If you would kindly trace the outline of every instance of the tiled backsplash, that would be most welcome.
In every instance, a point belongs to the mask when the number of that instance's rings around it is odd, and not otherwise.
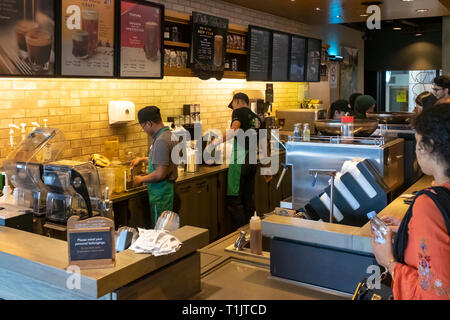
[[[0,78],[0,168],[9,151],[9,124],[13,123],[19,126],[21,122],[27,124],[27,132],[31,130],[31,123],[35,121],[43,125],[43,119],[48,119],[48,126],[60,128],[71,145],[64,153],[64,158],[86,161],[92,153],[100,153],[104,151],[103,142],[112,136],[118,136],[120,141],[120,153],[122,157],[129,151],[139,154],[146,154],[148,147],[148,140],[137,121],[123,125],[108,125],[108,103],[112,100],[131,100],[136,106],[136,112],[146,105],[155,105],[161,108],[164,121],[169,116],[182,115],[182,104],[199,103],[201,107],[201,117],[204,130],[215,128],[225,131],[232,112],[227,107],[234,91],[240,89],[255,90],[265,90],[265,83],[233,79],[223,79],[219,81],[212,79],[204,81],[197,78],[179,77],[166,77],[161,80],[89,79],[23,78]],[[274,83],[274,108],[298,106],[298,97],[299,87],[303,85],[298,83]],[[20,131],[15,131],[16,142],[20,141]]]

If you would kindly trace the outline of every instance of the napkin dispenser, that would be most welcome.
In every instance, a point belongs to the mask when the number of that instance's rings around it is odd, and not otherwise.
[[[133,102],[127,101],[110,101],[108,106],[109,124],[121,124],[133,121],[135,121],[135,106]]]

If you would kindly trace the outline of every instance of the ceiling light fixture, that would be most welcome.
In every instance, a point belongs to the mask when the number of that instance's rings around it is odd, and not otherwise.
[[[360,14],[361,17],[368,17],[368,14]]]
[[[425,13],[429,11],[429,9],[417,9],[416,12],[419,13]]]
[[[413,2],[415,0],[401,0],[404,2]]]
[[[337,15],[336,18],[341,18],[341,16],[339,15]]]
[[[399,31],[403,29],[402,28],[398,26],[394,26],[396,27],[393,27],[393,30]]]
[[[318,7],[314,10],[318,11],[322,10]]]

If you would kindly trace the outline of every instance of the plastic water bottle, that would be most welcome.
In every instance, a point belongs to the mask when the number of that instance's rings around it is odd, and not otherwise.
[[[379,218],[378,219],[377,212],[374,211],[367,213],[367,216],[370,220],[371,227],[372,231],[375,235],[375,241],[380,244],[384,244],[385,242],[385,235],[387,234],[388,228],[387,224]]]
[[[309,123],[305,123],[304,125],[303,136],[303,141],[310,141],[310,134]]]

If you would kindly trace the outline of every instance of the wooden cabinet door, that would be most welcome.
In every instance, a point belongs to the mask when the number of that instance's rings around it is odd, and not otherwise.
[[[186,183],[177,184],[175,187],[177,193],[180,198],[181,204],[179,215],[180,217],[180,227],[186,225],[197,226],[196,216],[197,210],[197,203],[195,195],[195,184],[192,182],[184,182]]]

